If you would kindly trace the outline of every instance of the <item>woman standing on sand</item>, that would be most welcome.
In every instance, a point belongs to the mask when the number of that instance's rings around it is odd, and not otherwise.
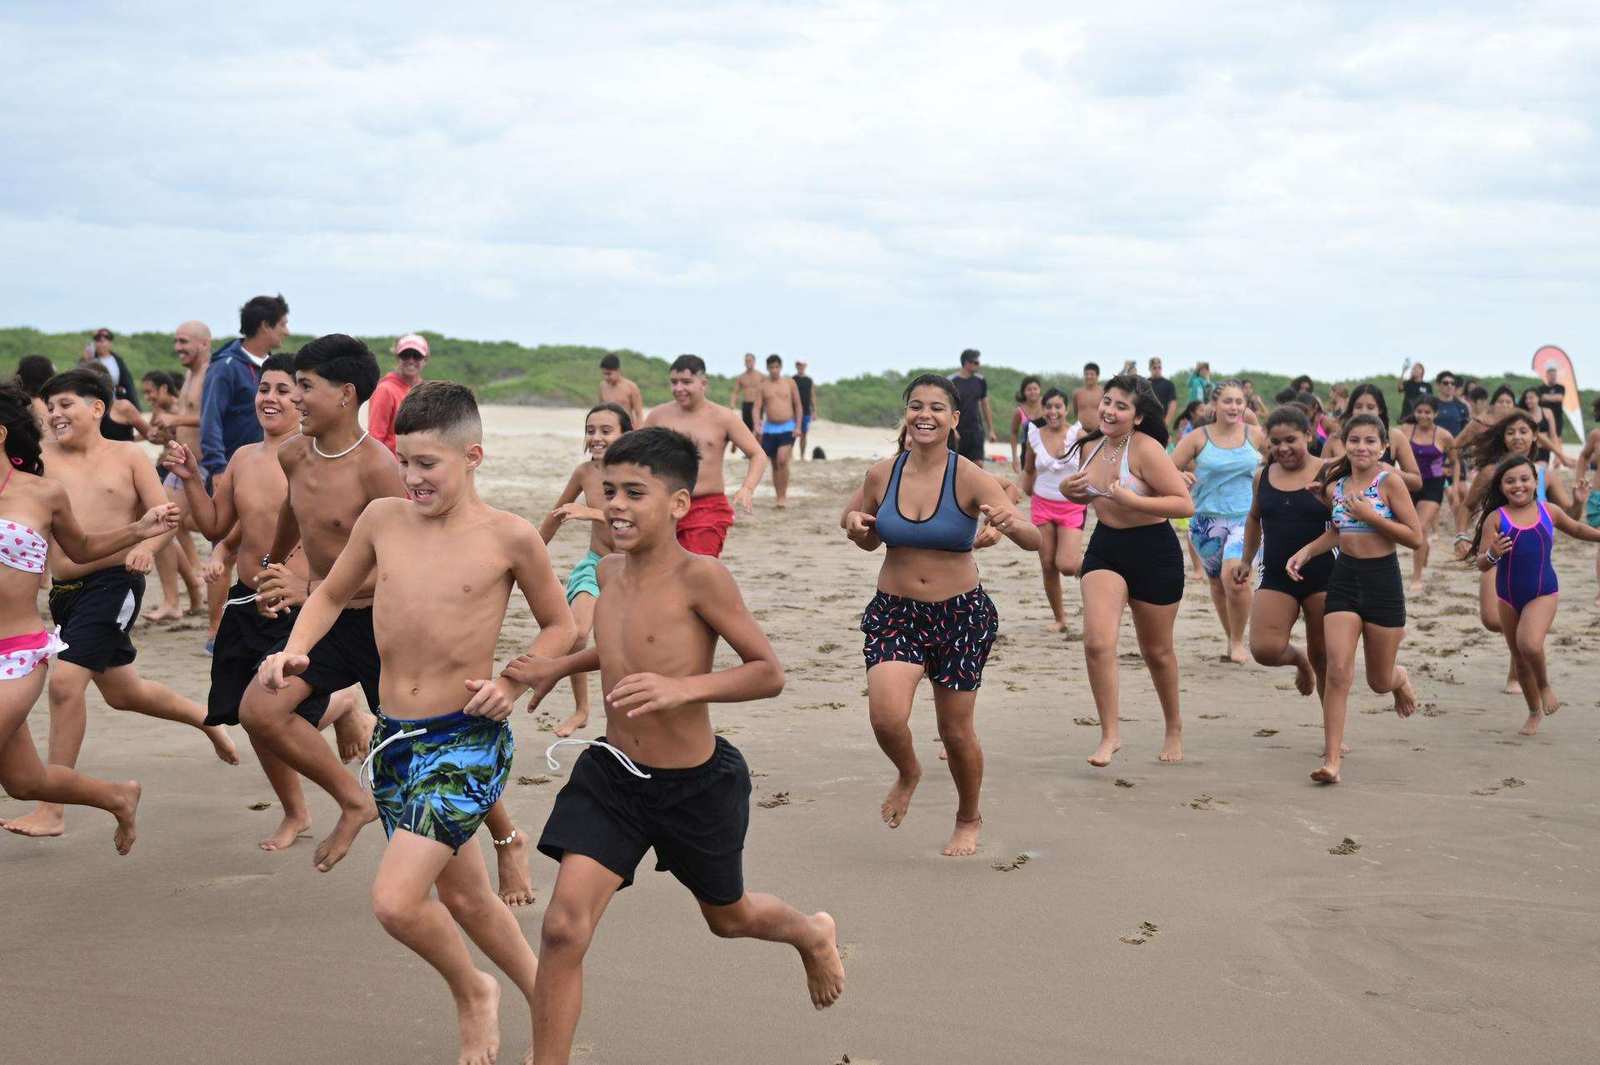
[[[1314,434],[1309,420],[1299,406],[1291,403],[1274,410],[1266,419],[1267,464],[1256,476],[1252,503],[1245,530],[1244,557],[1254,558],[1259,547],[1262,559],[1262,578],[1252,604],[1249,626],[1251,649],[1255,661],[1266,666],[1296,666],[1296,688],[1303,696],[1324,690],[1326,673],[1324,610],[1328,581],[1335,561],[1330,553],[1305,562],[1298,580],[1287,573],[1286,562],[1298,551],[1324,534],[1332,513],[1315,489],[1323,464],[1308,451]],[[1301,615],[1305,619],[1306,646],[1303,651],[1291,642],[1292,627]],[[1235,581],[1249,581],[1251,570],[1241,566],[1234,572]]]
[[[1023,377],[1016,396],[1016,407],[1012,415],[1010,439],[1011,465],[1014,472],[1022,472],[1023,462],[1029,445],[1027,427],[1044,425],[1044,414],[1040,380],[1034,376]],[[1019,458],[1019,445],[1024,455]]]
[[[1028,447],[1025,455],[1023,488],[1031,497],[1030,518],[1041,534],[1041,545],[1038,552],[1046,595],[1053,617],[1050,631],[1065,631],[1066,621],[1062,596],[1062,576],[1076,576],[1079,571],[1087,507],[1066,498],[1061,492],[1061,481],[1068,471],[1067,452],[1081,431],[1077,423],[1067,423],[1067,398],[1059,389],[1052,389],[1043,397],[1044,426],[1028,426]]]
[[[1166,452],[1167,434],[1163,408],[1146,379],[1123,373],[1108,381],[1099,405],[1099,423],[1076,439],[1067,453],[1073,467],[1061,490],[1068,499],[1093,505],[1098,519],[1080,570],[1085,658],[1102,732],[1101,743],[1088,761],[1097,768],[1109,765],[1120,744],[1117,644],[1123,609],[1131,609],[1139,647],[1155,685],[1165,721],[1165,736],[1159,759],[1170,764],[1182,760],[1182,727],[1178,693],[1179,673],[1173,642],[1173,627],[1183,593],[1185,560],[1169,519],[1189,517],[1195,511],[1183,478]]]
[[[904,444],[897,456],[876,463],[866,474],[859,506],[843,518],[847,536],[865,551],[887,548],[874,596],[862,616],[870,718],[877,741],[899,773],[880,810],[891,829],[902,823],[922,773],[908,725],[916,688],[925,674],[932,683],[938,728],[958,794],[954,832],[941,853],[951,857],[975,854],[982,820],[979,805],[984,759],[973,725],[976,695],[987,656],[998,631],[998,613],[980,582],[973,551],[980,516],[1026,551],[1038,550],[1039,530],[1019,515],[996,480],[952,450],[959,417],[957,395],[947,378],[927,373],[913,380],[905,390]]]
[[[1242,664],[1248,660],[1244,631],[1250,614],[1252,585],[1237,575],[1253,570],[1254,557],[1244,551],[1245,527],[1251,508],[1252,479],[1258,466],[1265,438],[1261,429],[1244,421],[1248,408],[1242,385],[1231,380],[1218,385],[1213,399],[1217,420],[1188,434],[1177,445],[1171,460],[1182,473],[1194,502],[1194,515],[1188,521],[1190,541],[1201,559],[1215,609],[1228,645],[1224,660]]]
[[[1387,430],[1379,417],[1356,413],[1345,421],[1342,432],[1343,457],[1325,466],[1314,484],[1332,513],[1329,531],[1290,557],[1284,568],[1293,580],[1304,580],[1309,562],[1337,546],[1324,607],[1324,627],[1327,661],[1323,699],[1325,746],[1323,764],[1310,775],[1319,783],[1339,783],[1348,700],[1352,685],[1357,642],[1364,644],[1367,681],[1373,692],[1393,694],[1397,715],[1408,718],[1415,708],[1415,695],[1406,670],[1397,663],[1397,653],[1405,633],[1405,597],[1395,544],[1416,548],[1422,536],[1409,492],[1394,471],[1381,462]]]

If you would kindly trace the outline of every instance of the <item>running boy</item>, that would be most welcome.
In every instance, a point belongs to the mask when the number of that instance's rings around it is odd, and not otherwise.
[[[708,704],[771,698],[783,689],[783,669],[724,565],[687,552],[675,539],[675,525],[689,512],[703,446],[679,433],[653,426],[627,434],[609,447],[603,459],[606,509],[619,553],[601,561],[595,620],[596,647],[552,662],[525,656],[507,666],[506,676],[535,686],[534,705],[563,675],[600,668],[608,713],[608,740],[562,742],[595,744],[575,761],[538,845],[561,866],[544,920],[534,1009],[535,1065],[568,1063],[582,999],[582,961],[610,897],[629,884],[646,850],[655,848],[658,868],[669,871],[694,894],[713,933],[787,943],[800,953],[814,1007],[829,1007],[844,990],[844,970],[836,947],[835,922],[827,913],[802,914],[773,896],[745,892],[741,860],[751,786],[746,761],[730,743],[712,733]],[[739,666],[713,672],[713,653],[721,637],[742,659]]]
[[[762,379],[758,394],[756,421],[760,428],[761,447],[772,464],[777,508],[787,507],[787,492],[793,447],[802,411],[799,389],[795,381],[782,375],[782,358],[774,353],[766,359],[767,376]]]
[[[627,412],[633,424],[642,424],[644,416],[642,393],[635,382],[623,376],[619,357],[613,353],[609,353],[600,360],[601,379],[597,402],[615,404]]]
[[[386,930],[436,968],[448,985],[458,1011],[462,1063],[489,1065],[499,1054],[498,981],[475,965],[451,918],[533,1003],[537,962],[516,920],[496,897],[473,837],[506,786],[515,745],[506,718],[527,687],[493,671],[494,654],[513,583],[522,590],[541,630],[528,653],[547,657],[570,648],[576,630],[540,538],[528,521],[485,505],[475,490],[474,473],[483,460],[481,420],[472,393],[464,386],[440,380],[417,385],[401,405],[394,424],[408,499],[379,498],[364,509],[327,577],[305,603],[284,649],[262,661],[260,678],[274,692],[314,667],[312,650],[348,619],[347,605],[358,596],[371,600],[371,631],[382,666],[380,721],[367,767],[379,815],[390,838],[372,889],[373,911]]]

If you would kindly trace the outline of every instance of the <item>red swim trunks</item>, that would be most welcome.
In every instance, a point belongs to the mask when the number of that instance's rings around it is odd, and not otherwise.
[[[735,519],[734,511],[725,494],[717,493],[693,498],[689,512],[677,523],[676,535],[678,542],[688,551],[705,556],[720,557],[728,532]]]

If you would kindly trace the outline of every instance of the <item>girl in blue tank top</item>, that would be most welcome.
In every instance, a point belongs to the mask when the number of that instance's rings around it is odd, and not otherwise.
[[[1244,559],[1245,530],[1252,500],[1254,478],[1265,442],[1263,430],[1244,421],[1247,402],[1242,385],[1230,381],[1218,386],[1215,395],[1216,422],[1191,431],[1179,443],[1173,453],[1174,464],[1185,473],[1195,508],[1188,530],[1190,542],[1200,558],[1210,586],[1212,600],[1228,643],[1227,660],[1242,664],[1250,659],[1244,638],[1253,594],[1253,582],[1236,579],[1239,569],[1249,570],[1255,560]]]

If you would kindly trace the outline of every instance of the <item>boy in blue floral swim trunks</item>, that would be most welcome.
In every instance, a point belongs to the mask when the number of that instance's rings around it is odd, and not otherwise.
[[[398,411],[395,427],[407,497],[374,499],[363,511],[326,579],[305,602],[284,650],[263,660],[260,677],[273,690],[309,666],[309,651],[332,626],[347,602],[369,584],[373,587],[373,634],[381,663],[379,719],[366,769],[389,841],[372,890],[374,912],[387,931],[436,967],[449,987],[459,1014],[462,1062],[492,1062],[499,1050],[498,981],[475,966],[455,922],[532,1002],[537,962],[515,918],[493,891],[480,850],[467,845],[506,785],[514,745],[506,719],[527,687],[494,672],[494,654],[513,582],[521,589],[541,630],[528,653],[557,656],[571,647],[576,629],[536,529],[520,517],[491,508],[477,496],[473,473],[482,460],[481,421],[470,389],[447,382],[426,382],[411,390]]]

